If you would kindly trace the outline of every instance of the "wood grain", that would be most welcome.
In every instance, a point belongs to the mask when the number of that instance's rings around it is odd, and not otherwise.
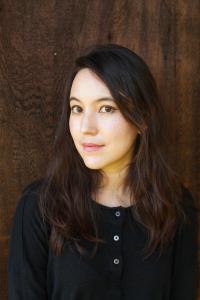
[[[199,68],[200,4],[199,0],[171,1],[151,0],[143,1],[130,0],[90,1],[29,1],[0,0],[0,7],[0,180],[1,184],[0,198],[0,299],[5,300],[7,296],[6,284],[7,280],[6,268],[8,244],[13,215],[23,187],[33,180],[42,176],[51,153],[55,130],[59,115],[59,111],[65,82],[72,62],[82,49],[91,44],[112,42],[121,44],[130,48],[140,55],[148,64],[157,81],[162,99],[166,109],[171,127],[171,137],[172,141],[169,145],[169,157],[176,169],[181,175],[185,184],[190,188],[196,198],[200,196],[199,153],[200,116],[199,103]]]

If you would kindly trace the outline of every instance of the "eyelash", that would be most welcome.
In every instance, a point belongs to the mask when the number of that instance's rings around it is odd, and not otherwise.
[[[114,113],[114,111],[117,109],[113,107],[108,105],[103,105],[105,106],[101,106],[100,110],[102,107],[107,107],[112,109],[112,112],[111,111],[107,113]],[[75,105],[71,107],[71,109],[72,113],[76,114],[78,113],[75,113],[72,111],[74,107],[81,107],[77,105]]]

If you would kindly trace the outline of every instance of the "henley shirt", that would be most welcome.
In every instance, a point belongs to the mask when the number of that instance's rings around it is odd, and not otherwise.
[[[63,253],[58,256],[54,255],[48,245],[49,230],[43,225],[38,206],[38,190],[41,184],[41,180],[35,180],[24,189],[19,199],[13,221],[9,246],[8,269],[8,300],[15,300],[145,300],[195,300],[197,289],[197,213],[193,196],[188,188],[184,187],[183,203],[186,213],[190,220],[190,224],[178,227],[173,242],[164,252],[159,259],[157,250],[148,258],[144,261],[142,250],[148,238],[147,231],[134,217],[135,206],[123,207],[124,206],[109,207],[96,202],[91,197],[92,206],[99,213],[98,226],[102,237],[106,240],[105,244],[100,244],[94,257],[82,256],[76,251],[72,251],[66,244]],[[91,249],[92,242],[82,240],[84,245]]]

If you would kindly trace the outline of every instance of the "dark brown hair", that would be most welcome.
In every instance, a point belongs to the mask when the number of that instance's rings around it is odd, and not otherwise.
[[[166,154],[167,130],[165,114],[155,81],[147,65],[136,53],[125,47],[115,44],[108,44],[104,45],[95,45],[86,49],[76,60],[68,77],[63,98],[62,111],[56,133],[52,157],[49,163],[40,194],[40,209],[43,217],[51,226],[49,244],[53,252],[57,255],[61,254],[66,241],[70,241],[82,254],[84,250],[81,246],[81,238],[95,243],[95,251],[98,243],[104,242],[98,235],[98,229],[95,212],[92,208],[91,195],[97,191],[103,177],[101,170],[92,170],[86,167],[74,144],[69,128],[69,120],[70,112],[69,99],[72,82],[78,71],[84,68],[88,68],[101,78],[108,88],[125,119],[138,127],[141,133],[135,141],[133,155],[127,176],[124,181],[124,186],[129,188],[131,192],[131,199],[134,199],[134,216],[138,222],[144,226],[148,233],[149,238],[145,248],[147,258],[159,245],[161,251],[169,245],[174,236],[178,218],[185,215],[180,203],[182,196],[182,186],[177,175],[169,165]]]

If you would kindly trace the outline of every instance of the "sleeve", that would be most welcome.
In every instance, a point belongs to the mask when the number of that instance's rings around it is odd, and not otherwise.
[[[184,187],[183,198],[183,202],[186,214],[189,222],[182,224],[178,228],[175,239],[173,271],[172,278],[171,300],[197,300],[198,275],[198,261],[197,257],[198,239],[197,229],[198,219],[198,209],[196,205],[195,200],[191,193],[188,189]]]
[[[47,232],[40,216],[38,205],[38,195],[36,191],[38,184],[34,182],[31,184],[23,191],[15,212],[11,233],[11,238],[9,243],[8,264],[8,300],[43,300],[47,299],[46,279],[47,269],[48,251]]]

